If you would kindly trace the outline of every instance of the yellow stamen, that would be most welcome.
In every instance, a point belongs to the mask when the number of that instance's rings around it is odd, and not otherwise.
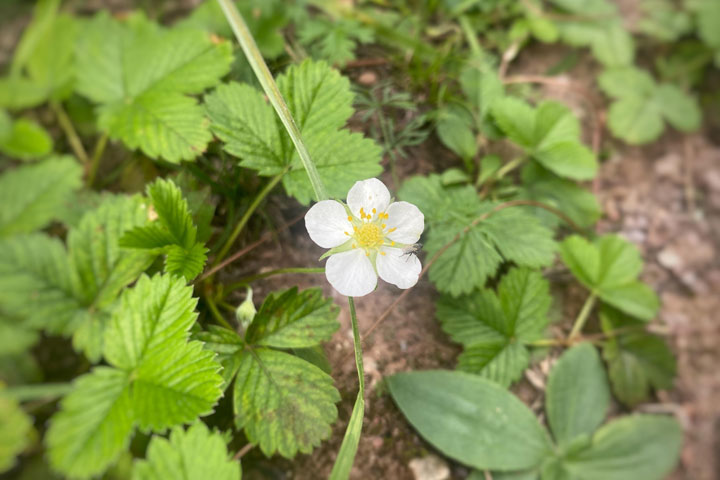
[[[352,221],[352,216],[349,216],[347,217],[348,221]]]
[[[354,249],[358,247],[357,246],[354,242],[352,245],[353,250]]]
[[[373,214],[377,213],[376,209],[374,208],[373,207],[372,212]]]
[[[343,233],[348,236],[349,236],[349,233],[346,231]]]
[[[390,229],[389,228],[388,233],[390,233],[394,232],[394,231],[398,228],[394,227]]]
[[[366,256],[370,256],[370,254],[367,250],[366,252]]]
[[[382,224],[381,227],[383,229],[387,228],[386,227],[386,224]]]
[[[395,244],[395,242],[393,241],[391,241],[391,246],[394,246]]]
[[[382,251],[379,253],[384,256],[386,255],[386,253]]]

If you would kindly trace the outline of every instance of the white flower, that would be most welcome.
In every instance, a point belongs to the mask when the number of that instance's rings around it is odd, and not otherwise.
[[[421,269],[420,261],[414,253],[414,244],[419,240],[424,228],[424,216],[416,206],[407,202],[391,202],[390,192],[381,181],[374,178],[356,182],[347,195],[347,205],[335,200],[320,201],[309,210],[305,217],[306,228],[312,240],[321,247],[330,249],[322,258],[329,256],[326,266],[326,276],[331,285],[341,294],[353,297],[363,296],[375,290],[378,277],[403,289],[410,288],[417,283]]]

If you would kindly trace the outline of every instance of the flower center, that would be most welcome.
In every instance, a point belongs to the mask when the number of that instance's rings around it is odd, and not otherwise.
[[[355,234],[355,238],[361,248],[373,248],[378,247],[384,243],[384,236],[380,226],[374,223],[366,223],[359,228]]]

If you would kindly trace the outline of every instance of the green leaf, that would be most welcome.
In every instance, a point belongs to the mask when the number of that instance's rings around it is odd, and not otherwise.
[[[552,231],[543,226],[525,207],[514,207],[493,211],[499,205],[480,201],[472,186],[444,187],[439,176],[432,175],[428,177],[417,177],[405,182],[399,192],[399,198],[415,204],[424,212],[428,231],[425,248],[431,256],[442,249],[458,235],[460,236],[430,268],[429,276],[441,292],[449,293],[454,296],[470,292],[477,287],[482,287],[489,276],[494,275],[503,260],[512,261],[519,266],[535,268],[548,265],[553,261],[555,249]]]
[[[339,394],[333,386],[332,378],[314,365],[284,352],[258,348],[243,355],[235,383],[234,402],[237,425],[244,427],[248,439],[259,446],[263,453],[269,456],[276,452],[287,458],[292,458],[297,452],[308,453],[331,433],[330,426],[337,418],[337,410],[334,404],[340,400]]]
[[[223,380],[223,384],[220,390],[225,390],[236,374],[242,360],[242,351],[245,344],[242,338],[235,332],[223,327],[213,325],[209,325],[207,331],[201,331],[194,334],[193,338],[197,339],[203,342],[206,349],[213,351],[217,354],[215,360],[221,365],[222,369],[221,373]]]
[[[697,130],[700,126],[701,122],[701,112],[700,107],[696,99],[683,91],[675,85],[669,84],[662,84],[657,87],[655,102],[657,102],[660,112],[668,122],[675,128],[679,130],[688,132]]]
[[[99,126],[110,134],[110,138],[119,139],[132,149],[138,148],[151,158],[161,158],[173,163],[193,159],[204,150],[211,137],[203,110],[190,95],[197,94],[214,85],[228,72],[232,58],[230,43],[223,41],[215,43],[207,33],[195,29],[182,27],[166,30],[136,15],[123,22],[114,21],[103,12],[87,23],[79,40],[77,52],[77,91],[98,104]]]
[[[352,107],[353,97],[348,80],[325,63],[306,60],[300,65],[292,66],[277,79],[278,88],[285,99],[330,196],[342,199],[357,179],[375,176],[381,172],[380,161],[381,149],[374,142],[344,128],[353,111]],[[307,205],[314,197],[313,190],[289,137],[260,92],[246,85],[231,83],[221,86],[204,98],[213,133],[223,141],[225,150],[240,159],[240,165],[257,171],[260,175],[269,176],[281,174],[290,168],[283,178],[285,191]]]
[[[461,71],[459,80],[462,90],[479,116],[479,120],[484,120],[490,111],[494,103],[504,97],[504,91],[502,83],[496,73],[491,71],[484,71],[469,65]]]
[[[164,480],[168,479],[187,480],[202,480],[206,479],[221,480],[239,480],[241,476],[240,462],[229,459],[224,439],[220,434],[211,432],[202,422],[197,422],[185,431],[179,427],[173,428],[168,439],[154,435],[147,450],[147,459],[136,461],[133,469],[132,480]]]
[[[4,393],[5,388],[4,384],[0,381],[0,473],[8,471],[15,465],[17,456],[27,448],[30,444],[32,428],[32,419],[21,409],[16,400]]]
[[[24,119],[19,119],[12,123],[10,130],[6,135],[0,135],[0,151],[9,157],[23,160],[27,160],[42,157],[46,155],[52,151],[53,143],[52,139],[46,130],[36,123],[30,120]],[[0,115],[5,114],[1,110]]]
[[[437,122],[437,133],[443,144],[464,159],[472,159],[477,153],[478,147],[476,141],[475,134],[467,120],[456,112],[450,109],[447,109],[440,112]]]
[[[696,15],[697,28],[700,36],[706,44],[717,49],[720,48],[720,13],[720,6],[713,0],[694,0],[686,3],[688,7],[693,10]]]
[[[547,314],[551,302],[548,283],[540,273],[525,269],[512,269],[500,282],[497,296],[490,290],[482,290],[474,294],[456,299],[444,297],[438,302],[436,315],[442,324],[444,330],[455,341],[464,345],[465,349],[458,359],[458,369],[479,374],[506,387],[521,377],[523,370],[527,367],[529,358],[525,343],[537,340],[548,323]]]
[[[611,103],[608,115],[608,122],[611,130],[615,136],[622,139],[631,144],[642,144],[651,142],[659,137],[664,128],[660,111],[657,104],[652,103],[641,97],[627,97]]]
[[[64,156],[50,158],[34,165],[23,166],[6,172],[0,177],[0,237],[23,233],[28,233],[44,228],[51,220],[59,217],[62,213],[65,203],[69,201],[73,192],[81,186],[82,169],[72,157]]]
[[[592,344],[582,343],[564,352],[549,374],[546,395],[546,409],[549,423],[557,443],[562,447],[567,446],[581,435],[591,436],[604,421],[610,400],[609,388],[601,360]]]
[[[327,19],[315,17],[300,23],[298,37],[301,44],[310,48],[313,58],[320,58],[326,60],[330,63],[342,66],[347,62],[355,59],[354,51],[359,44],[372,42],[374,38],[374,30],[353,19],[341,17]]]
[[[636,280],[642,269],[643,263],[637,248],[629,242],[616,235],[606,235],[597,239],[593,245],[583,238],[576,235],[568,236],[561,244],[560,251],[563,260],[578,280],[604,301],[631,315],[646,321],[654,317],[659,307],[659,302],[654,292],[648,287]]]
[[[511,97],[507,97],[493,104],[492,114],[499,126],[512,141],[523,147],[530,156],[544,167],[561,176],[581,180],[593,179],[597,169],[597,163],[591,151],[580,142],[580,128],[578,120],[567,107],[556,102],[546,101],[534,109],[521,100]]]
[[[149,250],[166,255],[165,272],[185,277],[188,281],[196,277],[203,269],[206,259],[207,250],[202,242],[197,242],[197,228],[194,223],[187,201],[183,198],[182,191],[170,180],[158,179],[146,188],[155,213],[150,216],[157,216],[157,221],[145,226],[137,227],[125,233],[120,240],[120,245],[124,247]]]
[[[25,326],[18,319],[4,318],[0,313],[0,357],[5,356],[9,356],[22,355],[33,345],[37,342],[39,336],[36,331]]]
[[[479,377],[461,372],[437,371],[419,371],[393,375],[387,379],[391,395],[407,419],[422,436],[444,454],[466,465],[480,469],[517,470],[537,468],[552,449],[547,433],[530,410],[515,396],[495,383]]]
[[[88,477],[102,473],[127,447],[135,425],[146,431],[160,431],[210,413],[213,406],[222,393],[219,387],[222,381],[213,354],[196,341],[187,342],[188,331],[197,317],[192,291],[181,278],[157,275],[153,278],[141,277],[134,288],[125,290],[105,332],[104,355],[112,368],[100,367],[78,380],[75,390],[63,400],[60,411],[54,416],[46,439],[52,466],[57,470],[73,477]]]
[[[281,348],[300,348],[313,346],[330,339],[335,331],[339,328],[337,317],[339,310],[332,300],[323,298],[321,289],[315,288],[298,292],[297,286],[282,292],[274,292],[267,296],[248,329],[244,340],[251,345],[260,345]]]
[[[593,436],[591,447],[564,460],[564,467],[570,474],[572,478],[581,478],[585,480],[660,480],[672,470],[677,462],[682,444],[683,435],[679,424],[675,419],[658,415],[632,415],[611,422],[604,426]]]
[[[671,388],[676,371],[676,365],[674,355],[663,338],[641,331],[611,336],[603,345],[603,356],[608,365],[608,372],[615,397],[624,403],[631,406],[649,399],[651,389],[664,389]],[[614,309],[605,307],[601,311],[601,321],[604,331],[608,333],[618,329],[630,326],[642,326],[641,322],[626,316]]]
[[[564,213],[580,227],[588,227],[594,224],[601,216],[601,209],[599,203],[593,194],[573,181],[563,179],[537,164],[531,163],[523,168],[521,175],[523,183],[523,187],[519,194],[520,198],[538,201],[558,209]],[[535,216],[541,218],[544,224],[552,228],[556,227],[562,220],[547,210],[534,207],[533,212]]]
[[[74,478],[88,478],[102,472],[128,447],[133,428],[133,420],[129,373],[106,367],[97,367],[90,373],[76,379],[74,391],[62,400],[60,411],[53,416],[45,440],[48,450],[48,458],[53,469]]]
[[[0,84],[5,84],[0,91],[7,91],[7,95],[0,94],[0,106],[11,108],[27,108],[36,106],[48,100],[61,100],[67,98],[72,92],[75,72],[74,59],[74,48],[78,30],[77,21],[69,15],[58,14],[59,0],[44,0],[37,3],[31,24],[25,30],[14,55],[9,77],[0,80]]]

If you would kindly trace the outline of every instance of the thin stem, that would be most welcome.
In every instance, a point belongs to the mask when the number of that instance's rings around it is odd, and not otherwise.
[[[72,383],[49,383],[47,384],[39,384],[12,386],[4,390],[4,394],[12,397],[21,402],[35,400],[51,400],[63,396],[72,391],[73,387]]]
[[[313,274],[325,273],[325,267],[312,268],[298,267],[291,267],[289,268],[281,268],[258,274],[245,277],[235,282],[224,287],[225,294],[226,293],[245,286],[257,280],[267,278],[271,276],[283,274],[294,274],[298,273]]]
[[[206,294],[204,298],[213,316],[218,323],[235,332],[235,329],[224,317],[219,310],[215,302],[209,289],[206,289]]]
[[[291,138],[306,171],[318,201],[327,199],[328,195],[315,165],[312,160],[302,139],[301,134],[273,78],[243,18],[232,0],[218,0],[221,7],[238,40],[245,55],[264,91],[277,113]]]
[[[525,158],[519,157],[512,160],[506,164],[501,167],[496,173],[493,177],[497,180],[501,179],[510,172],[524,163]]]
[[[350,309],[351,323],[353,335],[353,341],[355,360],[359,381],[359,391],[361,396],[364,396],[365,383],[364,378],[364,371],[362,353],[362,342],[359,330],[353,297],[348,297],[348,301]]]
[[[279,174],[272,178],[258,194],[248,208],[215,258],[214,265],[219,264],[228,252],[246,225],[250,218],[262,201],[272,190],[282,178],[288,169],[286,169]]]
[[[50,104],[57,118],[59,125],[65,134],[72,149],[75,155],[85,167],[87,170],[89,167],[89,157],[70,119],[59,102],[53,100]]]
[[[104,152],[109,138],[107,133],[103,133],[97,141],[94,149],[92,158],[90,162],[86,180],[86,184],[88,187],[92,187],[95,178],[99,167],[100,161]]]
[[[469,20],[467,16],[463,14],[459,16],[459,20],[461,28],[465,36],[473,55],[477,59],[481,58],[485,55],[477,39],[477,37]]]
[[[569,335],[568,334],[568,339],[572,339],[578,335],[582,330],[589,317],[589,315],[593,308],[596,302],[597,298],[596,294],[592,293],[585,302],[574,323],[571,331]]]

